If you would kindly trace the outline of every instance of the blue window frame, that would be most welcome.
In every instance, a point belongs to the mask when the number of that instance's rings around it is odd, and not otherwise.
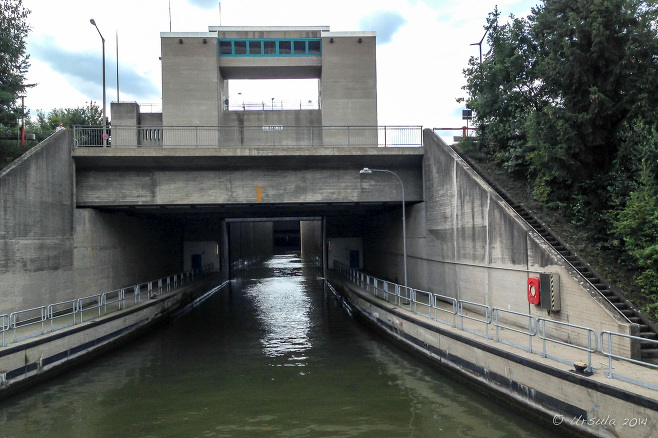
[[[246,56],[250,57],[271,56],[321,56],[321,39],[317,38],[298,38],[296,39],[219,39],[219,56]]]

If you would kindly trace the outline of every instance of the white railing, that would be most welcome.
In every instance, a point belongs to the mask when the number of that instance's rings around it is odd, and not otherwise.
[[[335,261],[334,270],[355,284],[379,298],[416,314],[467,332],[490,339],[488,328],[491,324],[496,329],[493,341],[503,343],[566,364],[573,364],[571,361],[549,354],[547,348],[547,344],[562,345],[587,353],[586,372],[596,373],[596,369],[592,368],[592,353],[601,353],[609,359],[609,371],[604,374],[608,377],[626,381],[658,391],[658,385],[637,379],[628,378],[612,372],[612,359],[627,361],[647,367],[658,368],[657,364],[632,358],[612,352],[612,337],[622,337],[637,342],[651,343],[658,346],[658,340],[651,340],[635,336],[607,331],[602,331],[600,344],[596,330],[586,327],[543,318],[537,318],[532,315],[489,306],[471,301],[467,301],[410,288],[405,293],[404,286],[374,277]],[[547,332],[546,325],[580,334],[587,340],[582,345],[552,337]],[[527,336],[529,342],[526,347],[501,338],[500,329]],[[464,319],[484,324],[484,332],[469,329],[464,326]],[[533,350],[532,339],[536,336],[542,340],[542,351]],[[426,296],[431,296],[433,313],[428,314],[425,310],[425,300]],[[517,319],[519,324],[503,323],[500,319],[501,312],[507,315],[510,320]],[[440,312],[452,316],[452,321],[439,318]],[[417,306],[419,302],[415,297],[423,296],[420,312]],[[473,309],[473,315],[469,315],[464,309],[464,307]],[[462,324],[456,325],[456,319],[459,315]],[[474,309],[483,309],[483,315]],[[405,305],[406,301],[414,305]],[[440,304],[448,304],[447,308]]]
[[[107,129],[108,138],[105,144],[112,147],[177,147],[205,148],[230,147],[313,147],[317,146],[340,147],[422,147],[422,126],[348,126],[342,127],[320,126],[295,126],[267,125],[265,126],[195,126],[187,127],[165,126],[113,126]],[[74,147],[104,147],[102,126],[74,126]]]
[[[9,314],[0,314],[0,347],[16,342],[41,335],[95,319],[101,316],[106,315],[154,298],[168,291],[193,281],[195,274],[185,272],[132,286],[111,291],[24,310],[15,311]],[[14,332],[11,340],[6,339],[6,332]],[[207,272],[212,265],[204,266],[203,272]],[[48,320],[50,329],[45,328]]]

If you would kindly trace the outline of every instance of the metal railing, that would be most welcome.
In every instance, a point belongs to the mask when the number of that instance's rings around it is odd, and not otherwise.
[[[460,329],[486,338],[490,339],[488,332],[489,325],[491,324],[491,309],[489,306],[474,302],[462,300],[458,300],[458,314],[461,319],[461,324]],[[485,333],[482,333],[475,330],[471,330],[464,327],[464,319],[468,319],[474,321],[484,324],[485,328]],[[471,316],[464,312],[464,304],[471,307],[479,308],[484,309],[484,319],[476,318],[478,317]],[[477,315],[480,313],[473,312]]]
[[[224,108],[230,111],[265,111],[298,110],[320,110],[320,102],[317,100],[275,100],[273,99],[268,102],[260,100],[260,102],[252,101],[253,102],[243,101],[236,103],[235,100],[231,100]]]
[[[9,329],[14,331],[14,341],[19,341],[30,337],[33,335],[28,334],[19,338],[18,333],[23,328],[37,324],[41,326],[40,331],[34,335],[34,336],[45,333],[45,322],[47,319],[46,306],[40,306],[34,308],[12,312],[9,316]]]
[[[193,126],[189,127],[165,126],[112,126],[108,131],[107,145],[113,147],[190,147],[194,148],[227,147],[233,148],[246,147],[313,147],[317,146],[340,147],[419,147],[423,146],[422,133],[422,126],[350,126],[342,127],[320,126],[295,126],[268,125],[264,126]],[[103,126],[73,126],[74,147],[103,147]]]
[[[118,311],[156,297],[168,291],[193,281],[195,277],[194,273],[183,272],[136,285],[102,293],[23,310],[16,311],[9,314],[0,314],[0,326],[1,340],[0,347],[16,342],[41,335],[95,319],[103,315]],[[5,334],[10,331],[14,333],[12,340],[7,340]],[[212,265],[206,265],[201,274],[208,271]],[[46,328],[46,322],[50,320],[50,329]]]
[[[54,330],[67,327],[76,324],[77,303],[76,299],[66,301],[49,305],[47,309],[47,319],[49,319],[51,323],[50,327],[50,331],[54,331]],[[63,324],[56,327],[54,325],[56,320],[60,320],[62,319],[66,320]],[[70,318],[73,321],[66,321]]]
[[[4,346],[5,344],[5,333],[9,328],[9,319],[7,314],[4,314],[0,315],[0,331],[2,334],[1,342],[0,346]]]
[[[536,329],[537,335],[543,342],[543,348],[541,354],[542,357],[547,357],[566,364],[570,364],[574,363],[561,358],[547,354],[547,341],[550,342],[587,352],[588,358],[585,371],[592,372],[591,361],[591,355],[598,350],[598,339],[596,331],[590,328],[560,321],[548,320],[544,318],[538,318],[536,321]],[[570,342],[566,342],[555,338],[548,337],[546,333],[546,325],[547,323],[580,331],[584,331],[587,337],[587,347]]]
[[[548,353],[547,344],[561,345],[588,353],[585,371],[595,373],[596,369],[592,368],[592,353],[601,353],[609,359],[609,371],[604,374],[608,377],[622,380],[656,390],[658,386],[654,384],[612,373],[613,359],[631,362],[638,365],[658,368],[657,364],[634,359],[627,356],[612,353],[612,337],[620,337],[639,342],[649,342],[658,346],[658,340],[650,340],[635,336],[607,331],[602,331],[599,345],[597,331],[591,328],[544,318],[537,318],[532,315],[494,307],[470,301],[460,300],[450,297],[409,288],[411,294],[405,296],[404,286],[374,277],[335,261],[334,270],[347,279],[377,297],[413,313],[470,333],[490,339],[488,329],[491,324],[495,327],[495,335],[492,341],[503,343],[565,364],[574,365],[572,362]],[[586,340],[582,345],[553,337],[547,333],[547,324],[555,329],[566,329],[576,334],[581,333]],[[500,332],[506,330],[526,336],[528,340],[527,347],[502,338]],[[423,297],[431,296],[433,313],[427,314],[424,306],[418,311],[416,298],[420,293]],[[475,321],[485,325],[484,333],[464,328],[464,319]],[[533,350],[532,339],[536,336],[542,340],[542,350],[538,352]],[[484,316],[474,311],[478,316],[467,315],[464,310],[464,305],[473,309],[483,309]],[[501,313],[509,315],[509,319],[521,321],[513,326],[511,322],[502,323],[500,317]],[[440,312],[452,316],[452,321],[439,318]],[[408,297],[413,305],[403,305]],[[458,315],[461,319],[461,324],[457,327],[456,320]],[[441,305],[448,304],[447,308]]]
[[[532,339],[536,334],[536,319],[531,315],[504,309],[494,308],[492,310],[492,323],[496,329],[494,340],[502,343],[522,349],[531,353],[533,353],[532,344]],[[501,312],[510,315],[515,315],[527,320],[528,331],[509,325],[501,324],[499,320],[499,313]],[[528,336],[528,346],[526,349],[525,347],[507,340],[500,339],[500,331],[501,327],[504,330],[508,330]],[[519,324],[519,327],[524,326]]]
[[[458,313],[458,302],[455,298],[441,295],[437,294],[434,294],[434,301],[433,305],[434,309],[434,320],[446,324],[456,327],[456,317]],[[452,322],[442,320],[438,316],[440,312],[444,312],[452,315]],[[445,309],[437,304],[443,302],[452,304],[452,310]]]
[[[612,353],[612,337],[615,336],[630,339],[634,341],[650,343],[658,347],[658,340],[653,340],[630,335],[623,334],[606,331],[602,331],[600,337],[600,347],[603,354],[608,357],[608,371],[603,373],[609,378],[614,378],[653,389],[658,391],[658,384],[645,382],[622,375],[613,373],[613,359],[626,361],[640,365],[658,369],[658,364],[645,362],[619,355]],[[603,347],[607,345],[608,351]],[[607,336],[607,342],[604,341]]]

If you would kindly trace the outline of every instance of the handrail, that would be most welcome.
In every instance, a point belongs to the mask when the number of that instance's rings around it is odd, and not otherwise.
[[[653,343],[658,348],[658,340],[653,340],[631,335],[622,334],[609,331],[602,331],[600,335],[601,351],[604,355],[608,357],[608,371],[603,373],[609,378],[614,378],[647,387],[651,389],[658,390],[658,385],[653,384],[634,379],[621,375],[612,373],[612,358],[622,360],[634,363],[639,365],[646,366],[658,369],[658,364],[649,362],[645,362],[630,358],[618,355],[612,353],[612,336],[617,336],[630,339],[633,341]],[[607,334],[607,341],[608,351],[605,351],[604,345],[606,345],[604,338]]]
[[[536,321],[535,316],[514,311],[494,307],[492,310],[492,323],[496,328],[495,341],[520,348],[531,353],[533,352],[532,347],[532,337],[536,335]],[[499,312],[520,316],[528,319],[528,331],[521,330],[509,325],[500,324],[498,316]],[[499,328],[512,331],[518,333],[528,335],[528,348],[516,344],[512,342],[501,339],[499,335]]]
[[[433,301],[433,295],[431,292],[421,291],[423,290],[412,289],[412,301],[414,304],[414,312],[419,314],[428,318],[432,318],[432,309],[434,308]],[[418,310],[418,305],[427,309],[427,314],[423,313]],[[418,300],[418,294],[422,297],[427,297],[427,303]]]
[[[434,320],[440,322],[456,327],[456,317],[458,313],[458,300],[452,297],[444,296],[445,295],[434,294]],[[442,320],[438,318],[438,313],[439,311],[448,313],[452,315],[452,323],[447,322]],[[440,302],[448,302],[452,304],[452,311],[449,311],[438,306],[437,303]]]
[[[131,287],[127,287],[102,293],[23,310],[16,311],[9,314],[0,314],[0,347],[6,347],[7,341],[5,333],[10,330],[14,331],[12,343],[85,322],[105,314],[125,309],[127,300],[126,293]],[[183,272],[140,284],[149,291],[148,297],[152,298],[163,293],[166,280],[167,291],[172,283],[174,288],[193,281],[194,277],[191,273]],[[41,329],[28,333],[22,337],[18,338],[17,331],[41,323]],[[134,285],[131,289],[136,292],[134,298],[135,304],[141,301],[140,285]],[[71,322],[55,326],[55,320],[61,318],[71,318]],[[45,323],[50,319],[50,329],[46,332]],[[96,315],[92,317],[88,315],[91,310],[97,310]],[[116,305],[116,309],[108,311],[109,305]],[[208,272],[208,264],[202,272]],[[87,312],[87,319],[83,318]]]
[[[284,147],[288,146],[303,147],[329,146],[340,147],[423,147],[422,126],[289,126],[275,125],[253,126],[129,126],[113,125],[110,130],[110,139],[105,142],[112,147],[204,147]],[[104,126],[73,126],[74,147],[103,147]]]
[[[588,355],[587,368],[586,366],[585,371],[592,372],[591,361],[591,354],[597,351],[598,347],[598,337],[596,331],[590,328],[573,324],[552,320],[548,320],[544,318],[537,318],[536,323],[536,331],[539,338],[543,340],[543,349],[541,355],[543,357],[548,357],[563,363],[569,364],[574,363],[564,359],[548,355],[546,351],[546,345],[547,341],[570,347],[583,351],[587,351]],[[565,342],[558,339],[550,338],[546,336],[546,322],[553,324],[587,331],[587,347],[583,347],[575,344]],[[593,333],[594,346],[592,347],[592,335]]]
[[[102,298],[102,294],[98,294],[89,296],[78,298],[77,303],[77,307],[80,314],[80,321],[84,323],[84,312],[91,310],[98,309],[97,316],[101,316]],[[92,304],[86,308],[85,306],[86,304]]]
[[[488,339],[490,339],[488,332],[488,328],[491,321],[491,310],[490,306],[474,302],[463,300],[458,300],[458,314],[461,318],[461,325],[460,329],[468,332],[482,336]],[[485,312],[484,316],[486,316],[484,320],[474,317],[468,315],[464,313],[463,306],[465,304],[477,307],[483,308]],[[464,320],[465,318],[485,324],[485,332],[483,335],[482,333],[464,328]]]
[[[123,301],[124,301],[125,289],[117,289],[117,290],[106,292],[101,295],[101,301],[105,314],[107,314],[107,308],[108,304],[117,304],[118,306],[117,311],[125,307]],[[112,297],[116,295],[116,298],[110,298],[108,302],[108,297]]]
[[[0,315],[0,330],[2,333],[2,341],[0,344],[0,346],[5,346],[5,333],[9,328],[9,319],[7,314],[4,314]]]
[[[54,331],[54,320],[62,317],[72,316],[72,322],[58,327],[56,328],[62,328],[70,326],[76,324],[77,302],[76,298],[71,300],[65,301],[48,305],[47,312],[47,319],[50,319],[51,323],[51,327],[50,331]],[[59,310],[62,306],[66,308],[62,310]],[[65,310],[70,307],[69,311]]]
[[[43,334],[45,329],[46,313],[46,306],[40,306],[32,308],[18,311],[10,313],[9,318],[9,328],[14,330],[14,342]],[[41,324],[41,329],[39,333],[32,333],[21,338],[17,338],[17,329],[27,327],[36,324]],[[37,314],[35,316],[22,319],[18,316],[24,315],[28,315],[31,313]]]
[[[657,364],[651,363],[612,353],[612,337],[616,336],[630,339],[634,341],[647,342],[658,345],[658,340],[652,340],[630,335],[608,331],[603,331],[600,336],[600,342],[596,331],[588,327],[542,318],[538,318],[532,315],[489,306],[479,303],[457,299],[433,293],[433,302],[434,316],[429,316],[415,308],[400,306],[416,314],[486,338],[491,339],[488,335],[488,326],[492,325],[497,329],[493,341],[503,343],[533,353],[538,353],[543,357],[571,365],[572,362],[547,353],[546,344],[550,342],[587,352],[588,358],[585,371],[595,373],[596,369],[592,368],[592,353],[599,352],[609,358],[609,371],[605,373],[608,377],[626,381],[652,389],[658,390],[658,386],[654,384],[632,379],[612,373],[612,359],[622,360],[649,367],[658,368]],[[374,277],[355,269],[349,268],[341,262],[334,261],[334,269],[340,274],[354,283],[361,284],[374,285],[373,295],[377,297],[379,291],[384,292],[383,299],[390,303],[388,296],[395,295],[395,300],[393,304],[397,306],[401,298],[400,291],[404,286]],[[560,326],[584,331],[587,336],[587,346],[582,346],[571,342],[567,342],[548,336],[546,330],[547,324],[554,324]],[[528,347],[522,346],[502,339],[499,332],[501,328],[528,336]],[[501,323],[499,316],[501,312],[527,319],[527,330],[507,324]],[[485,324],[486,330],[484,334],[464,328],[463,323],[465,318]],[[466,315],[464,311],[464,305],[484,308],[484,319]],[[536,335],[543,341],[543,347],[540,352],[534,351],[532,347],[532,339]],[[438,318],[438,312],[444,312],[453,315],[453,323]],[[452,311],[439,306],[440,302],[452,303]],[[460,326],[456,326],[456,314],[462,318]],[[389,291],[389,285],[394,285],[395,292]],[[412,291],[419,292],[418,290],[408,288]],[[377,286],[380,282],[384,287]],[[606,352],[606,338],[608,348]]]

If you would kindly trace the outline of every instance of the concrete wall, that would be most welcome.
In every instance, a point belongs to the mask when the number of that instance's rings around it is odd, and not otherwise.
[[[327,126],[377,126],[377,95],[376,72],[376,38],[374,32],[329,32],[323,33],[322,46],[321,106],[322,112],[322,125]]]
[[[201,267],[212,265],[210,269],[213,272],[219,271],[220,264],[219,245],[219,241],[184,241],[183,271],[188,272],[192,272],[192,255],[201,255]]]
[[[265,124],[270,125],[297,126],[319,125],[330,126],[377,126],[376,41],[375,32],[328,32],[328,27],[304,28],[244,28],[216,27],[217,32],[195,33],[161,33],[161,51],[163,87],[163,104],[162,123],[166,126],[233,126]],[[228,96],[227,79],[268,79],[272,78],[286,79],[305,78],[320,78],[321,117],[311,112],[300,111],[295,114],[283,114],[279,111],[268,111],[276,114],[238,115],[225,110],[224,103]],[[260,57],[219,57],[216,38],[318,38],[322,36],[322,56]],[[245,122],[244,117],[249,117],[255,120]]]
[[[340,165],[324,157],[298,157],[292,152],[286,157],[265,157],[258,154],[250,164],[241,169],[221,168],[236,162],[234,158],[217,164],[217,170],[117,169],[80,170],[77,175],[77,185],[76,202],[81,206],[146,205],[207,204],[252,204],[257,202],[258,187],[261,187],[261,203],[359,202],[399,202],[401,198],[400,186],[392,176],[377,174],[363,176],[357,171],[363,167],[364,158],[344,156]],[[405,183],[405,198],[411,202],[423,200],[423,188],[417,170],[392,166]],[[262,167],[265,160],[269,169],[266,173]]]
[[[121,287],[159,278],[183,271],[183,230],[175,223],[153,218],[141,218],[118,213],[101,212],[91,209],[76,209],[75,214],[74,255],[74,287],[68,298],[81,297],[112,290]]]
[[[229,249],[230,263],[232,276],[239,271],[248,267],[253,264],[266,259],[272,256],[274,252],[273,241],[274,243],[272,222],[230,222],[228,226]]]
[[[430,131],[426,129],[424,137],[426,151],[425,166],[427,249],[424,258],[434,261],[442,274],[430,279],[429,286],[463,300],[469,300],[549,319],[593,328],[598,332],[609,330],[622,333],[630,333],[631,327],[612,306],[607,303],[563,258],[530,227],[485,183]],[[546,310],[527,302],[527,279],[543,272],[560,274],[561,311],[548,314]],[[581,333],[558,328],[555,333],[574,342],[587,343]]]
[[[87,209],[76,209],[74,202],[74,165],[71,156],[72,137],[70,131],[64,130],[53,135],[5,168],[0,175],[0,203],[3,218],[0,222],[0,314],[26,309],[99,293],[182,271],[182,230],[175,223],[163,220],[148,219]]]
[[[338,238],[334,237],[329,239],[328,240],[328,268],[333,269],[335,261],[339,262],[348,267],[352,267],[358,269],[363,269],[363,239],[354,237],[350,238]],[[359,255],[358,266],[350,266],[350,251],[358,251]]]
[[[426,131],[424,138],[426,153],[424,164],[425,192],[426,202],[407,207],[407,255],[409,286],[451,297],[548,319],[592,328],[599,333],[604,330],[630,334],[631,326],[580,277],[552,247],[545,242],[485,183],[447,148],[440,139],[430,131]],[[395,211],[371,218],[364,234],[365,256],[365,270],[373,275],[400,283],[403,279],[401,212]],[[542,273],[560,274],[561,311],[548,314],[546,310],[527,302],[527,279]],[[588,343],[583,331],[548,326],[551,335],[583,345]],[[620,339],[615,347],[630,349],[629,342]]]
[[[220,104],[223,100],[221,94],[223,85],[218,79],[218,51],[216,33],[161,33],[161,43],[163,118],[163,126],[219,126]]]
[[[301,247],[301,258],[306,261],[313,260],[319,266],[322,260],[322,221],[300,221]]]
[[[66,129],[54,134],[16,160],[0,172],[0,314],[70,299],[73,287],[73,176],[74,168],[70,153],[72,142],[72,133]]]
[[[258,127],[267,126],[319,126],[323,123],[320,110],[279,110],[273,111],[226,111],[223,113],[222,124],[226,126],[235,126],[239,127],[246,126]],[[254,144],[252,143],[246,142],[246,144]]]

